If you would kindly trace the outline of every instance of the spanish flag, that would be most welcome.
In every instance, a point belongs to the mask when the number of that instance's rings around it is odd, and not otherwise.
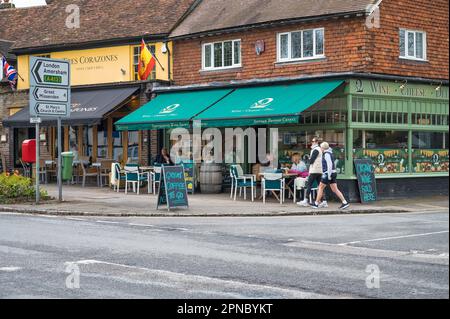
[[[155,58],[150,51],[144,41],[145,40],[142,40],[141,47],[140,59],[138,69],[138,74],[139,80],[147,80],[155,66],[156,62]]]

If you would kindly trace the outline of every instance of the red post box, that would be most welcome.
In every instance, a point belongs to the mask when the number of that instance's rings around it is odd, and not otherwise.
[[[35,163],[36,161],[36,140],[34,139],[30,139],[28,140],[24,140],[22,144],[22,160],[27,163]]]

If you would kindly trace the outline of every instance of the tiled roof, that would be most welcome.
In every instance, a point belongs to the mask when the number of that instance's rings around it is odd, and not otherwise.
[[[51,46],[91,43],[108,40],[118,40],[136,37],[150,37],[154,35],[167,35],[175,24],[195,0],[135,0],[131,1],[121,0],[58,0],[46,6],[18,9],[11,9],[1,10],[0,19],[0,38],[15,41],[13,49],[24,49]],[[80,9],[80,28],[66,28],[66,20],[69,15],[66,11],[67,5],[77,5]]]
[[[211,31],[228,29],[271,22],[337,14],[365,12],[367,7],[377,0],[225,0],[203,0],[171,33],[170,37],[181,37],[194,34],[199,34]]]

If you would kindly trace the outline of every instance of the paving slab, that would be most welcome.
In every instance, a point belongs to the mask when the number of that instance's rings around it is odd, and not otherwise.
[[[130,192],[126,194],[122,191],[118,193],[107,187],[100,188],[96,187],[83,187],[76,185],[64,185],[63,194],[64,201],[60,203],[54,199],[37,204],[31,203],[23,203],[11,205],[0,205],[0,211],[7,212],[20,212],[24,213],[83,216],[200,216],[273,216],[296,215],[333,214],[383,213],[445,210],[449,208],[448,197],[444,196],[412,199],[401,199],[381,201],[368,205],[353,203],[348,209],[343,211],[338,209],[340,204],[331,202],[328,208],[315,209],[308,207],[301,207],[293,203],[292,199],[288,199],[285,203],[281,204],[274,198],[269,198],[265,205],[261,200],[252,201],[248,199],[239,198],[235,201],[230,198],[229,194],[195,194],[189,196],[189,209],[179,209],[168,211],[164,209],[156,209],[157,195],[147,194],[143,188],[140,195]],[[45,185],[44,187],[52,198],[58,197],[58,191],[56,185]]]

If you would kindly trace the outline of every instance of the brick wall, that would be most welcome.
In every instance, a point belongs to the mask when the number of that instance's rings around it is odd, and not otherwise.
[[[433,78],[448,79],[448,0],[429,1],[425,0],[416,1],[410,0],[384,0],[381,7],[381,29],[367,29],[365,17],[342,18],[310,23],[301,23],[296,25],[253,30],[185,40],[176,40],[174,47],[174,81],[176,85],[184,85],[235,80],[247,80],[257,78],[266,78],[308,75],[341,72],[365,72]],[[312,28],[325,27],[325,59],[321,60],[281,64],[276,64],[276,35],[280,32]],[[238,69],[219,71],[201,71],[201,49],[203,43],[233,39],[242,39],[242,67]],[[399,39],[398,30],[400,26],[406,28],[426,30],[428,37],[428,54],[429,62],[416,62],[399,60]],[[265,40],[265,52],[257,57],[254,46],[257,40]]]
[[[28,105],[28,92],[18,91],[20,92],[12,92],[9,86],[0,88],[0,135],[7,135],[8,139],[7,143],[0,142],[0,154],[4,154],[8,170],[12,169],[13,157],[13,130],[2,126],[2,120],[10,115],[10,108],[15,107],[24,107]]]
[[[368,70],[369,72],[420,77],[444,79],[448,79],[449,65],[449,0],[443,0],[431,1],[427,0],[384,0],[380,7],[380,29],[373,29],[369,31],[371,55],[372,62]],[[423,31],[427,33],[427,50],[428,62],[418,62],[399,59],[399,28]]]
[[[263,78],[327,73],[334,72],[362,71],[367,65],[365,28],[360,18],[343,18],[343,19],[293,25],[275,28],[261,29],[218,36],[189,40],[177,40],[174,47],[174,81],[176,85],[183,85],[218,81],[243,80],[258,78]],[[276,62],[276,41],[277,33],[319,27],[325,27],[325,59],[314,61],[278,64]],[[212,42],[231,39],[241,39],[242,67],[231,71],[201,71],[201,49],[203,43]],[[258,57],[255,52],[255,44],[256,40],[263,40],[265,44],[265,51]]]

